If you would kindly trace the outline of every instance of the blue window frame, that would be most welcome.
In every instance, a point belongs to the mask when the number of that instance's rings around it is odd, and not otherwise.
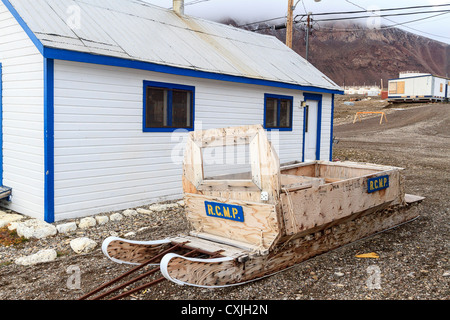
[[[178,129],[184,129],[190,131],[194,131],[195,99],[195,87],[176,84],[148,81],[144,81],[144,88],[143,127],[143,132],[172,132]]]
[[[264,128],[269,130],[292,131],[293,123],[293,96],[287,96],[271,94],[265,94],[264,99]]]

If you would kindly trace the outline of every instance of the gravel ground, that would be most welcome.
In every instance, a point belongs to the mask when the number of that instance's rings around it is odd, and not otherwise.
[[[398,110],[389,109],[388,124],[379,125],[379,118],[372,118],[356,124],[347,123],[339,117],[340,106],[336,105],[337,121],[334,132],[339,142],[335,148],[335,158],[405,167],[407,193],[425,196],[425,200],[420,207],[421,218],[407,224],[316,257],[284,272],[262,280],[238,287],[219,289],[205,289],[189,287],[181,287],[167,281],[131,297],[137,300],[349,300],[448,300],[450,296],[449,287],[450,273],[448,249],[449,241],[450,130],[450,105],[434,105]],[[127,271],[131,267],[114,264],[103,256],[100,247],[101,242],[110,235],[122,236],[129,232],[137,232],[132,238],[138,240],[154,240],[188,232],[188,225],[183,215],[184,207],[151,214],[143,214],[108,224],[40,240],[32,240],[14,247],[0,247],[0,300],[73,300],[103,283]],[[28,267],[20,266],[10,262],[18,257],[28,255],[47,248],[54,248],[59,255],[56,261]],[[88,237],[98,242],[99,246],[93,253],[79,255],[70,250],[69,241],[77,237]],[[73,289],[68,283],[72,274],[70,266],[80,269],[81,289]],[[354,255],[372,252],[378,253],[379,259],[357,258]]]

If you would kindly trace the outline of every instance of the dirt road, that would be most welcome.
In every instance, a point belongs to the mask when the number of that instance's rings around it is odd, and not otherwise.
[[[419,195],[426,197],[420,209],[420,218],[408,224],[311,259],[289,270],[266,279],[243,286],[213,290],[179,286],[165,281],[152,289],[133,296],[134,299],[153,300],[194,300],[225,299],[256,300],[365,299],[431,299],[435,300],[450,299],[449,288],[450,275],[449,256],[450,144],[450,104],[426,106],[401,110],[389,109],[388,123],[379,124],[379,118],[373,118],[354,124],[348,123],[335,126],[335,135],[339,141],[335,148],[335,158],[405,167],[407,193]],[[52,246],[58,247],[61,255],[55,262],[29,267],[6,263],[0,264],[0,299],[75,299],[104,282],[117,276],[130,268],[112,263],[103,256],[100,249],[85,255],[75,255],[68,246],[66,237],[58,236],[50,240],[36,241],[25,244],[36,248]],[[145,226],[153,226],[136,235],[136,240],[152,240],[187,232],[188,227],[181,209],[154,216],[134,218],[114,225],[110,231],[125,232]],[[77,267],[81,273],[81,289],[71,288],[68,284],[71,266]],[[95,227],[85,235],[101,242],[108,231]],[[355,258],[356,254],[377,252],[379,259]],[[372,276],[379,282],[376,288],[367,285]],[[27,248],[10,248],[18,254]],[[335,109],[339,119],[339,111],[339,106]]]

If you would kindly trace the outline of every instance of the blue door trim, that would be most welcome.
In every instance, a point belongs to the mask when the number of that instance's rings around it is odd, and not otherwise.
[[[321,94],[309,93],[304,93],[303,95],[304,97],[304,101],[311,100],[318,101],[318,106],[317,125],[317,129],[316,150],[316,160],[320,160],[321,133],[322,113],[322,101],[323,97]],[[303,135],[302,158],[302,162],[306,161],[305,160],[305,137],[306,131],[305,133],[306,125],[306,109],[304,109],[304,114]]]
[[[335,100],[335,96],[333,93],[331,98],[332,100],[331,111],[331,115],[330,134],[330,156],[329,160],[332,161],[333,161],[333,154],[334,130],[334,116]]]
[[[54,193],[54,60],[44,58],[44,165],[45,169],[44,188],[44,218],[46,222],[51,223],[55,222]]]

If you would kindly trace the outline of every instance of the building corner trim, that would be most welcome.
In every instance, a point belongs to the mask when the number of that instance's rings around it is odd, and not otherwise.
[[[44,169],[44,220],[49,223],[53,223],[55,220],[54,195],[54,60],[50,59],[44,58]]]

